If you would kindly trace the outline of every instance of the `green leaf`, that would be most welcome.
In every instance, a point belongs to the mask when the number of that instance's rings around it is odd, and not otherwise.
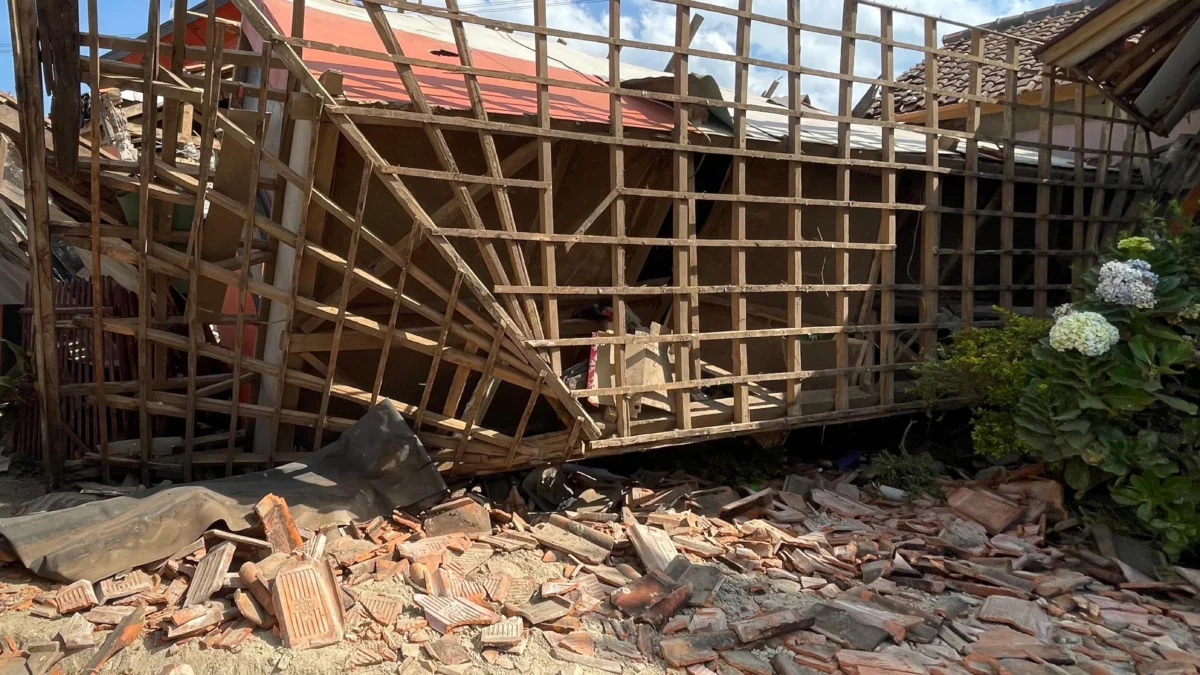
[[[1198,410],[1197,405],[1177,397],[1160,393],[1154,395],[1158,400],[1166,404],[1173,409],[1192,415],[1196,415]]]
[[[1169,366],[1190,361],[1192,353],[1192,347],[1190,343],[1184,342],[1169,342],[1162,345],[1159,351],[1159,363],[1165,366]]]
[[[1149,521],[1153,514],[1153,505],[1147,502],[1144,502],[1137,507],[1136,512],[1137,516],[1144,521]]]
[[[1119,504],[1125,506],[1131,506],[1138,503],[1140,500],[1135,493],[1127,489],[1112,490],[1111,495],[1114,501]]]
[[[1127,344],[1133,355],[1138,361],[1144,364],[1152,364],[1154,360],[1155,349],[1153,343],[1149,342],[1144,335],[1135,335],[1129,340]]]
[[[1162,340],[1179,342],[1183,341],[1183,337],[1178,333],[1169,327],[1154,321],[1145,321],[1142,326],[1142,330],[1148,335]]]
[[[1087,464],[1078,460],[1072,460],[1067,463],[1064,472],[1064,477],[1069,487],[1079,492],[1083,492],[1091,486],[1091,471]]]
[[[1142,410],[1153,402],[1154,398],[1151,394],[1143,390],[1127,386],[1115,387],[1105,394],[1105,400],[1116,409],[1121,410],[1135,412]]]
[[[1178,288],[1181,282],[1180,278],[1175,276],[1164,276],[1161,274],[1155,290],[1161,296],[1171,292]]]

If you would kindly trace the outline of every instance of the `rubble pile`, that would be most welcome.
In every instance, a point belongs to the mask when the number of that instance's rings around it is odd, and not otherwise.
[[[237,652],[256,631],[269,631],[293,651],[352,643],[343,669],[406,673],[534,672],[522,657],[535,641],[561,673],[686,669],[690,675],[833,675],[1032,675],[1195,674],[1200,663],[1200,573],[1182,567],[1155,581],[1124,562],[1088,550],[1064,533],[1079,524],[1064,513],[1062,486],[1027,469],[978,481],[945,481],[946,500],[888,501],[875,486],[856,486],[853,474],[805,473],[758,492],[706,486],[694,476],[641,472],[630,480],[598,469],[569,466],[532,471],[519,489],[460,489],[436,506],[319,531],[297,528],[283,499],[269,494],[253,508],[260,526],[249,535],[213,530],[174,556],[104,579],[78,581],[52,590],[0,583],[4,611],[67,619],[55,640],[18,645],[12,638],[0,640],[0,672],[49,673],[66,654],[90,650],[85,672],[97,672],[119,651],[144,636],[176,656],[186,645]],[[515,574],[494,562],[517,556],[534,560],[542,574]],[[184,674],[179,664],[161,672]]]

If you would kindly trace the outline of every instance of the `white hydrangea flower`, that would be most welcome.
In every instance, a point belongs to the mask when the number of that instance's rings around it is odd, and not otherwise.
[[[1052,315],[1055,320],[1074,313],[1074,306],[1070,303],[1066,303],[1055,308]]]
[[[1073,312],[1058,319],[1050,330],[1049,337],[1050,345],[1056,350],[1062,352],[1074,349],[1088,356],[1101,356],[1120,340],[1118,330],[1101,315],[1094,312]]]
[[[1107,261],[1100,269],[1096,294],[1102,301],[1123,306],[1133,306],[1144,309],[1153,308],[1156,304],[1157,300],[1154,294],[1158,276],[1150,270],[1150,264],[1142,260],[1125,261]]]
[[[1200,319],[1200,303],[1192,303],[1192,304],[1178,312],[1178,317],[1187,320],[1195,320]]]

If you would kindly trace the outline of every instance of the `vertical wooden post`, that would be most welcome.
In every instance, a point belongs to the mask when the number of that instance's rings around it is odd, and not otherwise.
[[[364,160],[358,191],[343,275],[326,376],[325,387],[321,396],[315,432],[314,449],[321,449],[331,391],[334,386],[337,362],[345,323],[350,284],[353,277],[365,214],[365,210],[372,178],[372,165]],[[390,323],[385,327],[388,334],[394,333],[394,325]],[[416,239],[410,237],[410,242]]]
[[[207,192],[220,96],[221,66],[223,61],[225,26],[217,23],[215,0],[208,0],[208,29],[206,53],[206,85],[202,100],[202,139],[200,151],[200,161],[192,219],[189,228],[188,251],[192,256],[188,270],[188,296],[185,312],[188,336],[187,365],[188,378],[185,415],[185,451],[183,472],[185,483],[192,479],[197,389],[195,380],[198,368],[198,349],[204,330],[197,318],[199,299],[199,269],[202,263],[205,196]],[[232,458],[228,457],[226,474],[232,474]],[[177,44],[176,49],[183,49],[183,44]]]
[[[246,199],[240,252],[241,256],[238,278],[238,295],[235,325],[232,377],[233,387],[231,398],[230,417],[226,448],[227,464],[227,475],[232,475],[234,454],[241,401],[243,351],[244,347],[245,303],[249,285],[258,188],[251,188]],[[272,47],[270,42],[264,42],[260,59],[255,121],[255,142],[251,150],[248,177],[249,185],[258,186],[267,131],[267,93],[269,84]],[[291,393],[285,389],[284,398],[298,396],[293,387]]]
[[[790,156],[788,163],[787,197],[791,200],[787,207],[787,228],[789,241],[798,243],[803,240],[802,227],[802,209],[799,202],[802,197],[802,106],[803,96],[799,69],[801,64],[801,0],[787,0],[787,58],[790,69],[787,75],[788,117],[788,149]],[[798,290],[803,281],[802,250],[799,246],[787,250],[788,260],[787,283],[792,289],[787,292],[787,326],[793,330],[803,327],[803,294]],[[789,335],[786,339],[785,361],[788,373],[798,373],[802,368],[802,335]],[[801,378],[789,377],[785,383],[785,400],[788,415],[802,415],[801,397],[802,383]]]
[[[1072,219],[1072,300],[1082,299],[1083,293],[1081,286],[1083,270],[1086,258],[1083,254],[1085,247],[1085,226],[1084,209],[1086,169],[1084,165],[1085,125],[1084,115],[1086,110],[1087,84],[1076,83],[1076,92],[1074,98],[1074,147],[1074,175]]]
[[[1013,309],[1013,267],[1015,188],[1013,180],[1015,176],[1015,111],[1018,93],[1017,88],[1020,65],[1016,40],[1009,36],[1006,40],[1006,82],[1002,126],[1004,160],[1003,163],[1000,249],[999,294],[1000,306],[1006,309]]]
[[[960,315],[963,327],[968,327],[974,322],[975,304],[974,290],[975,282],[975,257],[979,183],[977,176],[979,169],[977,137],[981,121],[979,100],[982,88],[982,67],[978,60],[983,57],[983,38],[980,29],[971,29],[970,60],[968,67],[968,92],[966,130],[969,134],[966,143],[964,190],[964,207],[961,242],[961,304]]]
[[[691,332],[691,294],[677,290],[690,284],[690,247],[676,243],[673,247],[673,283],[678,288],[674,293],[672,312],[676,332],[680,335]],[[674,79],[674,94],[679,97],[688,96],[688,79],[689,55],[686,50],[689,33],[690,7],[681,4],[676,6],[675,41],[676,52]],[[675,197],[673,208],[673,237],[684,241],[694,236],[690,211],[691,201],[684,197]],[[673,149],[673,175],[674,189],[681,193],[689,192],[692,176],[690,151]],[[677,382],[685,382],[691,379],[693,347],[691,342],[675,342],[675,377]],[[674,389],[674,402],[678,429],[685,430],[692,429],[691,410],[691,392],[687,389]],[[689,142],[689,113],[687,105],[677,100],[674,104],[674,141],[681,146]]]
[[[1104,215],[1109,167],[1111,159],[1111,149],[1113,122],[1113,116],[1115,112],[1115,106],[1111,99],[1105,98],[1102,115],[1105,119],[1101,126],[1100,143],[1100,155],[1096,164],[1095,177],[1090,208],[1090,218],[1088,223],[1086,236],[1087,248],[1090,253],[1089,260],[1094,261],[1099,250],[1101,232],[1103,228],[1100,221]]]
[[[891,405],[894,401],[894,389],[895,373],[889,368],[895,361],[895,334],[891,327],[895,321],[896,213],[893,207],[896,196],[896,170],[890,167],[882,170],[881,201],[887,206],[882,210],[880,227],[882,234],[878,241],[890,247],[881,252],[881,263],[880,322],[882,326],[879,339],[881,371],[879,381],[879,405]],[[893,38],[893,13],[891,9],[880,8],[881,34],[881,78],[884,82],[880,89],[881,119],[885,124],[881,129],[881,160],[888,164],[895,162],[894,125],[894,91],[891,85],[894,80],[894,47],[889,43]]]
[[[924,210],[922,220],[921,253],[922,297],[920,305],[920,345],[922,358],[932,358],[936,348],[938,307],[939,259],[937,251],[940,241],[940,178],[936,170],[939,166],[939,104],[934,89],[938,88],[938,61],[934,52],[937,48],[936,20],[930,17],[925,19],[924,93],[926,134]]]
[[[1043,67],[1041,74],[1042,80],[1042,93],[1039,114],[1039,152],[1035,231],[1034,285],[1033,309],[1035,317],[1045,317],[1047,313],[1047,300],[1050,208],[1051,196],[1051,187],[1048,182],[1051,176],[1053,132],[1053,111],[1056,84],[1053,68]]]
[[[554,234],[554,161],[552,153],[552,139],[544,133],[537,138],[538,179],[545,185],[539,190],[538,219],[542,233]],[[553,242],[545,241],[540,246],[542,284],[552,289],[557,283],[556,247]],[[542,299],[543,308],[544,336],[550,339],[558,338],[560,329],[557,295],[548,292]],[[549,131],[551,124],[549,86],[540,82],[537,86],[537,119],[539,130]],[[549,78],[547,35],[539,31],[535,36],[535,67],[538,78]],[[546,26],[546,0],[534,0],[534,25],[540,29]],[[549,352],[549,363],[555,375],[561,375],[562,369],[561,349],[553,348]],[[558,160],[565,165],[569,157],[565,152]],[[619,0],[615,6],[619,28]],[[619,55],[619,47],[610,44],[610,50],[616,49]],[[614,30],[610,21],[610,33]],[[616,87],[619,80],[610,85]],[[617,106],[621,102],[616,96]]]
[[[99,61],[98,0],[88,0],[87,10],[88,16],[89,86],[92,104],[90,119],[91,148],[90,155],[90,209],[92,277],[91,281],[93,330],[92,335],[93,380],[99,445],[101,461],[101,481],[108,484],[111,480],[108,441],[108,417],[105,390],[105,341],[103,323],[104,278],[101,255],[100,156],[102,144],[101,120],[104,94],[100,87]],[[5,159],[0,151],[0,164]]]
[[[151,346],[147,336],[151,314],[151,280],[149,253],[152,242],[155,207],[150,195],[150,187],[154,180],[157,153],[154,135],[157,124],[157,106],[144,104],[142,115],[143,136],[141,145],[138,208],[138,259],[139,267],[138,290],[138,328],[137,333],[139,396],[139,437],[142,484],[149,485],[149,467],[151,443],[150,417],[148,400],[154,376],[150,363]],[[143,101],[156,101],[154,90],[156,70],[159,64],[159,3],[149,2],[145,47],[143,58]]]
[[[734,109],[734,149],[739,152],[732,159],[731,171],[733,196],[731,234],[736,243],[746,239],[746,203],[741,199],[747,194],[746,173],[746,159],[743,153],[747,147],[746,135],[747,127],[746,112],[741,106]],[[740,106],[748,101],[749,66],[746,60],[750,52],[751,24],[747,15],[752,11],[752,0],[739,0],[739,16],[737,22],[736,53],[739,59],[735,65],[735,102]],[[734,385],[733,413],[735,423],[750,422],[748,383],[743,380]],[[736,331],[747,331],[747,300],[743,293],[735,291],[731,295],[731,330]],[[731,274],[730,283],[737,287],[744,286],[747,281],[745,248],[735,245],[731,252]],[[732,363],[735,376],[744,378],[748,373],[748,354],[746,340],[736,336],[732,341]]]
[[[835,378],[834,405],[836,410],[849,409],[848,375],[843,371],[849,366],[848,343],[849,317],[849,295],[845,288],[850,282],[849,249],[843,247],[851,242],[850,228],[851,210],[845,203],[851,200],[850,146],[853,85],[854,66],[856,41],[849,36],[857,30],[857,0],[844,0],[843,7],[841,45],[841,73],[844,77],[839,82],[837,157],[844,161],[836,166],[836,199],[839,203],[835,210],[835,240],[843,246],[834,250],[836,284],[840,287],[834,294],[834,321],[841,329],[835,336],[835,364],[839,371]]]
[[[623,108],[620,94],[609,92],[610,133],[614,142],[609,145],[610,188],[615,196],[609,208],[612,235],[624,238],[626,231],[625,163],[624,147],[620,141],[624,140]],[[613,295],[611,304],[613,329],[616,336],[623,336],[627,334],[625,298],[618,292],[627,284],[625,248],[620,243],[612,245],[611,256],[611,283],[619,291]],[[609,85],[613,88],[620,86],[620,70],[621,48],[616,42],[621,36],[621,9],[620,0],[609,0],[609,34],[612,40],[609,44]],[[630,411],[630,397],[626,394],[617,394],[613,396],[619,436],[627,436],[631,434]],[[626,346],[622,341],[611,345],[615,386],[622,387],[626,385]],[[544,5],[545,0],[536,0],[537,4]]]
[[[18,112],[22,139],[21,152],[26,210],[26,222],[31,270],[30,281],[33,309],[35,385],[38,394],[39,416],[43,461],[48,487],[57,488],[62,482],[65,457],[61,434],[59,376],[55,322],[54,292],[49,227],[49,208],[46,175],[47,155],[44,131],[43,87],[38,62],[37,22],[34,0],[9,0],[9,19],[12,37],[13,61],[19,107]]]

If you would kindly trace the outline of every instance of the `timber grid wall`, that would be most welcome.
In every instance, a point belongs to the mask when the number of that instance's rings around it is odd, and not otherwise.
[[[242,21],[208,20],[206,46],[182,49],[186,7],[176,2],[175,31],[161,36],[157,2],[151,2],[145,41],[81,33],[81,80],[94,92],[113,87],[163,97],[162,107],[144,106],[140,129],[163,128],[161,149],[128,162],[88,151],[87,139],[100,137],[99,114],[82,130],[80,199],[91,219],[53,223],[45,206],[48,187],[44,171],[26,171],[36,335],[52,337],[55,323],[137,339],[137,380],[112,382],[101,358],[91,385],[41,386],[42,451],[55,472],[68,460],[98,463],[106,481],[112,466],[191,479],[302,459],[386,395],[419,433],[441,470],[477,473],[914,411],[910,371],[950,330],[995,323],[994,304],[1043,316],[1070,296],[1081,263],[1128,221],[1140,187],[1130,166],[1151,154],[1136,151],[1134,119],[1107,102],[1100,114],[1086,110],[1095,89],[1055,71],[1033,102],[1017,94],[1023,74],[1018,39],[865,0],[845,0],[841,30],[802,23],[799,0],[788,0],[784,17],[755,13],[751,0],[730,7],[692,0],[659,0],[674,13],[674,44],[651,44],[621,37],[621,0],[608,0],[608,36],[546,27],[547,0],[533,0],[533,25],[507,22],[404,0],[367,0],[363,6],[377,30],[395,9],[447,21],[459,47],[458,64],[407,55],[390,31],[378,31],[387,53],[287,36],[250,0],[234,0]],[[136,269],[138,311],[133,319],[106,315],[98,297],[89,312],[54,312],[46,249],[49,232],[91,252],[94,271],[105,255]],[[341,95],[335,72],[316,78],[301,56],[325,51],[389,63],[411,104],[402,108],[355,104]],[[554,213],[560,151],[569,142],[604,148],[608,191],[579,227]],[[536,73],[525,75],[473,65],[465,25],[531,34]],[[245,182],[275,189],[269,214],[211,185],[214,146],[237,144],[249,155]],[[29,2],[16,2],[14,29],[23,121],[42,116]],[[383,123],[423,132],[439,165],[434,170],[386,161],[365,128]],[[547,43],[562,38],[608,52],[608,79],[553,80]],[[266,148],[267,105],[238,114],[217,102],[241,96],[281,102],[286,126],[312,125],[308,153]],[[658,92],[615,87],[623,49],[670,57],[671,90]],[[63,452],[58,408],[63,397],[83,397],[101,420],[92,452]],[[610,113],[603,125],[552,125],[551,96],[567,90],[604,94]],[[205,279],[254,297],[256,310],[213,316],[192,301],[168,302],[173,288],[197,288]],[[573,246],[602,248],[611,272],[606,285],[562,286],[556,261]],[[535,91],[536,115],[503,117],[480,106],[479,82],[517,82]],[[957,98],[967,106],[961,130],[941,127],[937,105],[899,122],[892,101],[906,91]],[[733,102],[690,93],[689,60],[726,61],[735,77]],[[449,112],[430,106],[413,65],[463,80],[471,109]],[[735,54],[690,47],[692,21],[699,11],[737,21]],[[245,224],[237,254],[223,261],[202,258],[207,222],[218,211]],[[673,112],[674,129],[652,135],[626,126],[621,113],[632,97],[660,102]],[[424,383],[453,376],[445,394],[426,386],[405,400],[390,393],[387,364],[419,358]],[[363,224],[369,191],[417,224],[403,236],[385,238]],[[611,334],[562,335],[579,300],[612,306]],[[330,189],[329,159],[337,145],[362,166],[358,193],[339,202]],[[611,350],[612,381],[569,386],[562,369],[596,350]],[[801,37],[812,33],[841,44],[838,73],[801,66]],[[650,286],[627,274],[627,262],[655,246],[670,254],[669,279]],[[140,449],[111,454],[107,409],[136,412]],[[628,384],[623,363],[648,349],[667,357],[664,383]],[[662,152],[665,187],[648,188],[626,173],[627,152]],[[731,108],[733,133],[726,140],[689,130],[689,116],[702,106]],[[374,380],[335,377],[352,341],[378,349]],[[487,170],[473,175],[460,170],[445,137],[455,133],[477,136]],[[839,93],[835,115],[802,105],[802,77],[834,79]],[[662,331],[628,333],[626,305],[650,298],[662,302]],[[750,31],[766,25],[786,36],[786,63],[750,56]],[[750,101],[750,67],[777,71],[787,106]],[[730,168],[720,191],[699,191],[693,184],[701,155],[726,157]],[[731,220],[726,238],[697,236],[697,208],[725,202]],[[770,284],[746,283],[755,254],[781,250],[787,274]],[[777,207],[783,237],[748,239],[746,209]],[[100,206],[102,188],[136,192],[138,220],[131,226]],[[747,165],[760,161],[786,176],[786,193],[764,196],[747,179]],[[922,52],[926,85],[898,82],[893,65],[896,49]],[[175,160],[182,114],[199,128],[199,161],[185,169]],[[506,176],[496,142],[522,140],[531,179]],[[697,261],[707,248],[728,254],[726,283],[702,285]],[[441,182],[453,196],[439,211],[424,207],[411,187],[419,179]],[[881,113],[870,119],[852,116],[856,82],[878,88]],[[748,114],[772,114],[786,128],[782,139],[748,138]],[[57,382],[54,339],[42,339],[36,348],[38,382]],[[956,61],[969,72],[965,91],[938,89],[938,69]],[[819,240],[802,237],[805,213],[822,207],[834,216]],[[970,31],[969,52],[938,47],[940,24]],[[508,199],[520,190],[536,193],[536,216],[516,223]],[[647,203],[670,227],[630,232],[629,218]],[[802,120],[837,129],[825,150],[801,140]],[[46,166],[46,149],[34,133],[21,139],[25,167]],[[901,19],[923,25],[923,44],[895,41],[894,27]],[[856,50],[879,50],[881,73],[854,73]],[[514,412],[502,423],[484,424],[497,387]],[[152,456],[150,438],[170,433],[183,437],[174,455]],[[701,298],[722,308],[721,331],[700,328]],[[833,196],[804,196],[807,177],[833,175]],[[235,326],[233,347],[213,345],[206,326],[221,322]],[[833,260],[814,284],[802,253],[812,249]],[[1030,113],[1038,118],[1038,141],[1018,140],[1015,120]],[[985,68],[1005,72],[1005,91],[986,96],[981,85]],[[756,350],[781,349],[781,367],[750,369]],[[832,301],[832,317],[807,323],[806,300]],[[267,68],[286,86],[240,81],[249,68]],[[194,206],[189,227],[171,227],[169,212],[176,203]],[[1002,136],[981,134],[981,114],[1001,110]],[[102,48],[150,55],[135,64],[98,58]],[[923,151],[898,153],[895,138],[901,133],[923,136]],[[730,368],[706,367],[699,352],[728,349]],[[341,278],[332,292],[316,293],[311,280],[318,270]],[[1102,151],[1083,150],[1087,122],[1100,124]],[[1075,143],[1054,145],[1055,119],[1074,125]],[[486,221],[474,205],[484,191],[492,195],[499,217]],[[661,393],[667,409],[634,411],[638,396]],[[386,300],[362,312],[349,301],[365,289]],[[803,346],[823,343],[822,368],[806,367]],[[863,128],[878,139],[876,148],[855,148],[851,133]],[[261,344],[273,321],[283,324],[277,351]],[[304,36],[304,2],[296,2],[290,34]],[[984,39],[1003,40],[1005,58],[985,57]],[[899,175],[916,177],[910,200],[896,193]],[[851,217],[873,223],[867,237],[853,240]],[[244,350],[243,327],[259,326],[259,344]],[[859,33],[859,16],[877,16],[877,34]],[[296,349],[322,327],[324,347]],[[284,255],[295,258],[286,279],[274,273]],[[1121,150],[1109,147],[1121,126],[1129,127]],[[851,199],[868,180],[875,200]],[[463,217],[466,227],[445,226],[447,212]],[[239,49],[225,48],[227,32],[240,33]],[[586,401],[611,396],[606,414]],[[96,26],[97,0],[89,0],[90,26]],[[777,301],[766,320],[758,301]]]

